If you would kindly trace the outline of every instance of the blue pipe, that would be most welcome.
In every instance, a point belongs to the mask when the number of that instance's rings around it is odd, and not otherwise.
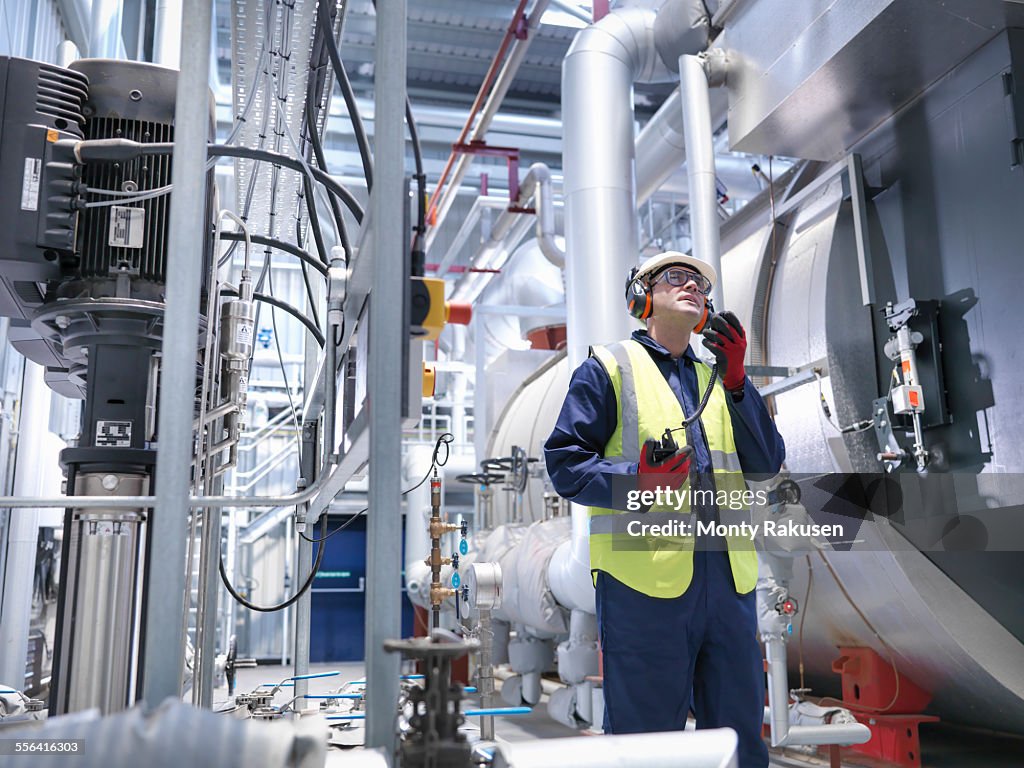
[[[464,711],[463,714],[468,717],[486,716],[522,715],[532,713],[532,708],[523,706],[521,707],[506,707],[469,710]]]
[[[364,697],[364,694],[325,694],[323,695],[307,695],[303,698],[310,699],[360,699]]]
[[[325,717],[326,720],[352,720],[365,719],[366,715],[364,714],[349,714],[345,715],[334,715]]]

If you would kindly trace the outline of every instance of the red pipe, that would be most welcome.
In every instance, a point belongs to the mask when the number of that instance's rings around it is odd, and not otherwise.
[[[464,144],[473,124],[474,119],[491,87],[498,72],[501,62],[513,38],[518,36],[527,0],[520,0],[515,13],[505,34],[501,44],[486,74],[480,89],[474,101],[458,139],[455,143],[459,145]],[[429,225],[433,225],[436,214],[437,201],[457,154],[453,148],[444,167],[428,205],[427,221]]]

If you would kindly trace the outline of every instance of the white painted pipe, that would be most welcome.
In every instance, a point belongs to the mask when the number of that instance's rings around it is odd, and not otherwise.
[[[121,32],[122,4],[121,0],[92,0],[90,24],[89,58],[101,58],[116,59],[124,57],[124,49]]]
[[[738,768],[736,733],[731,728],[625,735],[608,735],[597,738],[583,736],[563,739],[545,739],[499,744],[495,752],[493,764],[495,768],[561,768],[568,765],[584,765],[590,768]]]
[[[773,747],[781,747],[799,745],[849,745],[866,743],[871,737],[871,729],[860,723],[847,723],[790,726],[788,676],[786,661],[786,642],[780,635],[764,635],[768,673],[769,712],[771,731],[771,743]]]
[[[177,69],[180,65],[181,26],[182,14],[182,0],[157,0],[155,11],[155,35],[153,52],[154,62],[166,67]]]
[[[0,597],[0,683],[21,690],[24,686],[32,596],[32,587],[36,556],[39,524],[44,509],[15,509],[11,513],[6,542],[7,554]],[[23,378],[14,482],[14,495],[19,496],[39,496],[57,489],[43,487],[45,474],[42,464],[50,458],[44,448],[48,427],[51,393],[44,380],[44,368],[26,360]]]
[[[679,58],[680,86],[684,134],[687,157],[687,173],[689,182],[692,255],[708,263],[721,275],[721,260],[717,194],[708,77],[702,56],[683,55]],[[722,282],[720,278],[711,294],[715,307],[724,307],[722,296]]]

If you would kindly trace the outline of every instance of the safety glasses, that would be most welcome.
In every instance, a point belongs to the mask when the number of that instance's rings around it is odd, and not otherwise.
[[[669,285],[679,287],[684,286],[692,281],[696,285],[697,291],[704,295],[708,295],[711,290],[711,283],[709,279],[697,272],[680,267],[672,267],[665,270],[652,281],[651,285],[652,287],[664,279]]]

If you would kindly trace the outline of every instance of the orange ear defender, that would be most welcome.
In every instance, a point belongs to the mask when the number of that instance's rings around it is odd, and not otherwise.
[[[637,268],[633,268],[627,279],[625,289],[625,297],[629,314],[637,319],[644,320],[650,317],[653,307],[653,298],[650,288],[641,280],[636,280]]]

